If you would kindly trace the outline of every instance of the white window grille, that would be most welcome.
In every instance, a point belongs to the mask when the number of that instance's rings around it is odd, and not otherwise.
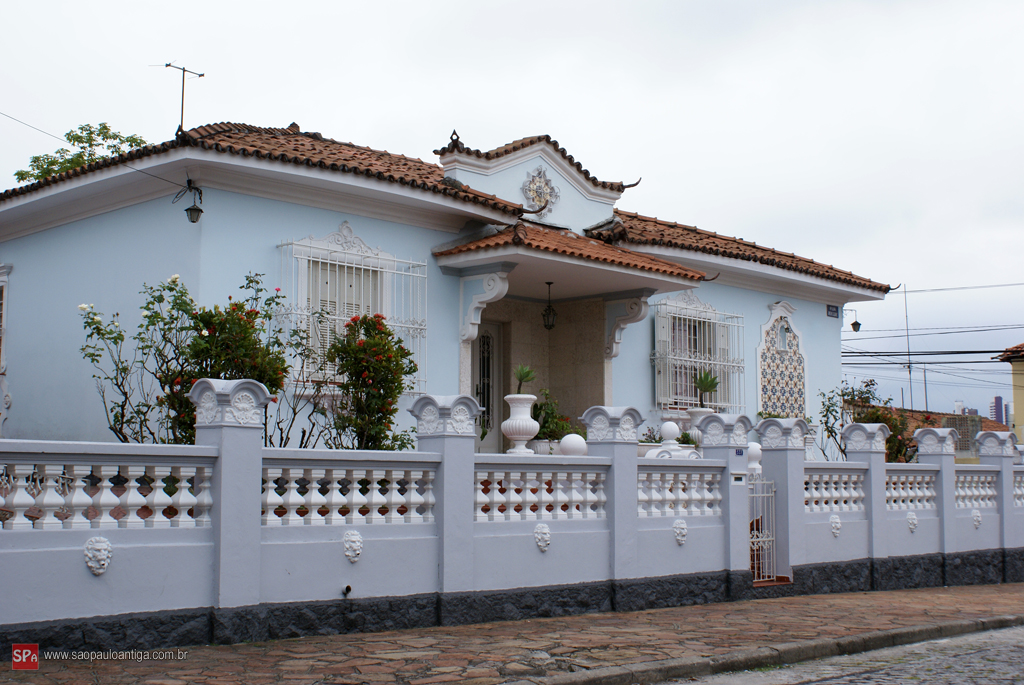
[[[413,379],[413,394],[420,394],[426,391],[426,295],[426,263],[399,259],[378,249],[371,248],[354,234],[347,221],[337,231],[322,239],[310,238],[282,243],[282,279],[288,299],[283,314],[289,325],[307,332],[310,345],[323,357],[332,343],[343,333],[345,323],[354,316],[381,313],[404,346],[412,351],[419,370]],[[325,379],[334,375],[334,366],[326,364]]]
[[[709,372],[718,378],[718,390],[705,394],[704,404],[720,413],[741,413],[745,411],[743,374],[744,370],[743,316],[723,313],[704,303],[688,292],[679,296],[662,301],[652,306],[655,313],[656,338],[652,361],[655,367],[656,400],[659,408],[666,413],[679,412],[699,405],[699,398],[694,381],[697,374]]]

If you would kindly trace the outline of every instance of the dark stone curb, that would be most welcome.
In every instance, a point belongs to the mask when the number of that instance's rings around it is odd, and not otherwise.
[[[846,655],[977,632],[1024,625],[1024,615],[1006,615],[987,619],[958,621],[873,632],[836,639],[826,639],[774,644],[759,648],[740,650],[711,658],[701,657],[688,657],[579,671],[541,678],[529,678],[504,685],[627,685],[657,683],[672,679],[701,677],[719,673],[782,665],[831,656]]]

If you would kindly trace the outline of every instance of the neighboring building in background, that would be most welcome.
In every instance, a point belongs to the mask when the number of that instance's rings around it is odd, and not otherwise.
[[[1007,362],[1011,364],[1012,374],[1012,382],[1013,390],[1011,408],[1024,402],[1024,342],[1015,346],[1006,349],[998,358],[1001,361]],[[1018,424],[1013,428],[1020,442],[1024,442],[1024,428]]]
[[[956,400],[954,403],[954,409],[953,414],[964,415],[966,411],[966,406],[964,402],[960,400]]]
[[[978,409],[969,408],[967,409],[966,410],[965,415],[972,416],[978,416],[979,414]]]
[[[1000,396],[995,396],[990,403],[989,410],[989,418],[994,421],[1001,423],[1005,423],[1004,418],[1004,411],[1003,398]]]

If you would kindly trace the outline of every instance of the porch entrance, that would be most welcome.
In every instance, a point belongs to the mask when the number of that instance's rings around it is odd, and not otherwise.
[[[754,583],[772,583],[779,580],[776,575],[775,530],[775,492],[774,481],[765,481],[760,479],[760,474],[750,474],[749,485],[750,519],[750,564]]]
[[[477,452],[490,453],[498,453],[502,451],[502,434],[500,429],[503,413],[503,399],[505,394],[502,379],[502,325],[494,323],[480,323],[478,337],[472,342],[472,381],[473,395],[484,409],[479,418],[480,425],[475,446]],[[482,432],[484,437],[480,438]]]

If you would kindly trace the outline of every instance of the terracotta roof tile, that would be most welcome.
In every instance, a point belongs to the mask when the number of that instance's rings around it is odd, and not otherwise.
[[[489,151],[483,151],[471,148],[462,143],[457,134],[453,131],[452,140],[444,147],[433,152],[438,155],[457,153],[489,160],[496,159],[533,145],[545,143],[549,145],[584,176],[587,180],[597,187],[619,192],[623,192],[626,187],[622,182],[612,182],[600,181],[595,177],[577,161],[549,135],[542,135],[523,138]]]
[[[998,358],[1001,361],[1015,361],[1024,359],[1024,343],[1022,343],[1008,348],[1001,353]]]
[[[458,254],[493,248],[515,245],[587,259],[694,280],[702,280],[706,274],[665,260],[607,244],[601,241],[576,234],[571,231],[548,228],[520,221],[490,236],[435,253],[439,256]]]
[[[741,239],[725,236],[691,226],[665,221],[615,209],[614,215],[617,220],[605,227],[590,231],[589,235],[610,243],[621,242],[636,244],[672,247],[719,256],[749,261],[886,293],[890,290],[890,286],[796,255],[760,246]]]
[[[0,202],[38,190],[104,168],[111,167],[179,148],[193,147],[223,153],[351,173],[447,196],[514,215],[522,210],[521,206],[446,180],[441,167],[417,159],[325,138],[319,133],[301,132],[298,125],[294,123],[287,128],[266,128],[234,123],[217,123],[198,127],[177,136],[175,140],[149,146],[56,175],[38,182],[5,191],[0,196]]]

